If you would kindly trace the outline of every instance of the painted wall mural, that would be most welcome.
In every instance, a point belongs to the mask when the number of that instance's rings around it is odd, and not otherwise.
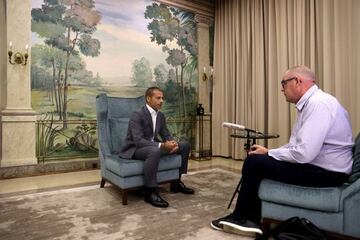
[[[163,89],[166,101],[163,110],[169,119],[171,130],[177,138],[192,138],[192,115],[195,114],[197,94],[197,51],[196,26],[193,14],[149,0],[41,0],[32,0],[32,43],[31,60],[32,107],[38,114],[38,140],[37,153],[44,159],[67,157],[71,158],[71,154],[92,156],[97,154],[95,97],[102,92],[112,96],[135,97],[142,95],[147,87],[156,85]]]

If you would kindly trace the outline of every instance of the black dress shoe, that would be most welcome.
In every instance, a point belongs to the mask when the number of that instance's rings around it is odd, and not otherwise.
[[[170,191],[174,193],[176,193],[180,192],[186,194],[194,194],[194,189],[186,187],[184,183],[180,181],[174,181],[176,182],[171,182],[170,187]]]
[[[144,201],[150,204],[155,207],[164,208],[168,207],[169,206],[168,202],[161,198],[157,192],[155,191],[149,194],[146,194],[144,198]]]

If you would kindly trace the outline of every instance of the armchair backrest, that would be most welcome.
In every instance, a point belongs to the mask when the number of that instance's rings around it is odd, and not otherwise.
[[[122,142],[125,138],[127,133],[129,119],[134,111],[140,109],[145,103],[144,97],[142,96],[135,98],[109,97],[105,94],[99,94],[96,99],[97,120],[98,124],[99,146],[102,154],[108,155],[113,154],[117,154],[120,146]]]
[[[355,182],[356,180],[360,178],[360,132],[355,139],[355,141],[353,151],[353,162],[352,171],[349,177],[348,182],[351,183]]]

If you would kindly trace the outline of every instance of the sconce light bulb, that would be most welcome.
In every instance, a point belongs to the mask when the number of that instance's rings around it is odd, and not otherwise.
[[[9,42],[9,47],[12,52],[12,41]]]
[[[25,50],[28,51],[29,45],[28,47],[28,43],[27,45],[26,43]]]
[[[203,81],[206,81],[207,80],[207,76],[205,72],[204,71],[202,78]]]

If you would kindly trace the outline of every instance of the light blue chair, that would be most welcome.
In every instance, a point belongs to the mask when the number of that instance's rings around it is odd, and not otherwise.
[[[276,222],[283,221],[291,217],[296,216],[308,219],[321,229],[327,232],[328,235],[347,239],[355,239],[360,238],[360,144],[360,133],[355,140],[353,156],[353,169],[348,182],[339,187],[320,188],[310,187],[305,187],[287,184],[282,183],[270,180],[263,180],[260,185],[259,196],[262,201],[262,224],[265,231],[269,229],[271,222]]]
[[[101,172],[102,177],[100,185],[102,189],[107,181],[120,188],[122,195],[122,204],[127,206],[127,197],[128,191],[136,189],[144,185],[143,170],[144,164],[143,160],[125,159],[118,157],[118,150],[127,133],[129,119],[134,111],[140,109],[145,103],[144,97],[132,98],[109,97],[105,94],[101,94],[96,97],[97,122],[98,131],[99,153]],[[181,166],[181,155],[169,155],[161,158],[159,165],[157,176],[159,184],[179,179],[179,169]]]

